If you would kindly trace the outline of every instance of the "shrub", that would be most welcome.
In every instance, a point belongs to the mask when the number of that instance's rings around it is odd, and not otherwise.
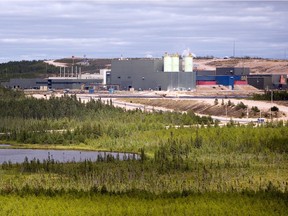
[[[243,102],[241,102],[237,104],[236,107],[237,110],[242,109],[246,109],[247,108],[247,104],[246,106]]]
[[[274,106],[270,108],[272,110],[270,111],[278,112],[279,110],[279,108],[275,106]]]
[[[232,106],[232,103],[229,99],[228,102],[227,106],[228,104],[228,106]]]
[[[260,111],[257,106],[252,106],[251,110],[255,112],[260,112]]]

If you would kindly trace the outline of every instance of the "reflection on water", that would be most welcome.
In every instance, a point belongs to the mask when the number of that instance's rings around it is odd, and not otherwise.
[[[134,156],[135,159],[140,159],[139,155],[135,154],[127,153],[103,152],[90,151],[68,150],[46,150],[24,149],[9,149],[5,148],[0,150],[0,164],[6,161],[7,162],[9,161],[13,163],[22,163],[26,156],[29,161],[34,159],[34,158],[38,159],[42,162],[43,160],[52,159],[59,162],[69,162],[73,161],[78,162],[86,160],[96,161],[98,157],[104,158],[109,155],[115,158],[119,158],[121,160],[130,158],[131,160]]]

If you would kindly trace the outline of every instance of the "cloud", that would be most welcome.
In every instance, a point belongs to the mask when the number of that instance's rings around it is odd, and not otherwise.
[[[283,57],[281,49],[288,48],[287,36],[288,10],[288,3],[284,1],[175,1],[162,0],[126,1],[70,0],[31,1],[17,0],[1,0],[0,5],[1,9],[0,14],[0,59],[16,59],[22,56],[70,56],[79,53],[86,53],[92,57],[113,57],[122,55],[129,56],[144,56],[148,53],[156,57],[162,56],[165,51],[181,53],[187,47],[198,56],[205,55],[224,56],[232,54],[233,42],[236,41],[236,54],[247,55],[252,55],[264,57],[279,58]]]

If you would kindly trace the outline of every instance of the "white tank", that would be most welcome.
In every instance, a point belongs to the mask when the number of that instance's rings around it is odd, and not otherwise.
[[[184,59],[184,72],[193,72],[193,59],[192,55],[187,55],[189,56],[185,56]]]
[[[171,72],[172,70],[172,57],[168,54],[166,53],[164,56],[164,72]]]
[[[179,55],[178,54],[174,54],[172,57],[172,72],[179,72]]]

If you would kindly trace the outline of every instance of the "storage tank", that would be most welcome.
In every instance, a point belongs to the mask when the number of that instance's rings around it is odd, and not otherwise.
[[[178,54],[174,54],[172,57],[172,72],[179,72],[179,55]]]
[[[172,70],[172,58],[169,54],[165,53],[164,58],[164,72],[171,72]]]
[[[184,72],[193,72],[193,58],[191,54],[188,54],[190,55],[184,57]]]

